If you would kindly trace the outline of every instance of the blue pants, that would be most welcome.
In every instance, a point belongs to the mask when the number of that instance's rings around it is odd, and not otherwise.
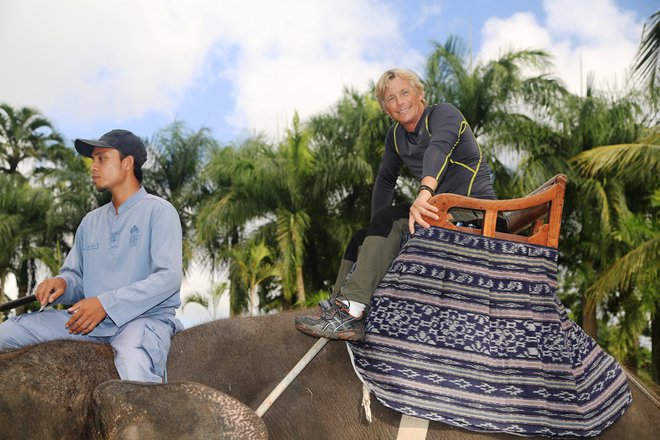
[[[163,381],[172,336],[176,333],[173,325],[157,319],[146,317],[136,319],[119,328],[115,335],[102,337],[79,334],[70,334],[64,324],[71,318],[66,310],[47,309],[42,312],[37,312],[21,315],[10,319],[0,325],[0,351],[7,350],[49,341],[63,339],[96,342],[112,345],[115,357],[115,365],[121,379],[126,380],[157,382]]]

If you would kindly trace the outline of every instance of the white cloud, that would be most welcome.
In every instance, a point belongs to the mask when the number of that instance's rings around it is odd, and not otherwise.
[[[226,76],[233,83],[236,100],[235,112],[228,119],[232,125],[274,132],[276,127],[281,128],[289,122],[296,110],[304,117],[326,109],[338,99],[344,86],[353,86],[361,90],[366,89],[367,83],[381,72],[395,56],[404,51],[403,40],[398,31],[399,25],[385,6],[375,8],[372,1],[342,1],[327,2],[278,1],[263,4],[259,12],[250,16],[249,23],[228,23],[222,38],[235,48],[231,53],[237,57],[227,64]]]
[[[68,1],[25,0],[20,2],[4,2],[0,16],[0,40],[13,43],[0,45],[0,59],[7,60],[0,71],[0,97],[14,105],[36,106],[46,114],[58,114],[62,118],[83,123],[96,120],[124,121],[154,113],[174,118],[187,90],[220,78],[233,84],[231,93],[218,99],[236,99],[230,115],[215,115],[237,128],[270,132],[290,121],[295,109],[304,117],[327,108],[340,96],[343,86],[352,85],[364,90],[369,82],[395,59],[402,64],[403,42],[395,16],[386,5],[376,5],[375,0],[340,0],[331,2],[207,0],[188,1],[162,0]]]
[[[551,37],[548,31],[539,24],[535,16],[530,12],[519,12],[506,19],[494,18],[489,19],[485,22],[481,32],[482,36],[482,42],[479,57],[486,60],[499,58],[505,51],[512,50],[535,49],[548,47],[551,43]]]
[[[621,39],[632,40],[639,39],[640,29],[634,18],[634,13],[619,10],[612,0],[544,0],[544,8],[547,15],[546,25],[559,38],[575,38],[580,44],[591,45],[598,45],[614,43]]]
[[[7,60],[0,71],[0,81],[3,99],[16,104],[37,106],[44,111],[62,113],[82,121],[98,118],[117,119],[139,117],[150,111],[171,111],[185,88],[192,82],[211,43],[198,36],[197,17],[183,9],[175,11],[171,1],[158,8],[154,2],[117,1],[113,2],[90,2],[82,0],[72,0],[67,2],[30,1],[5,3],[0,21],[0,39],[13,42],[0,46],[0,58]]]
[[[619,89],[624,85],[627,73],[638,45],[642,22],[636,22],[632,13],[619,10],[611,0],[545,0],[543,6],[548,18],[541,25],[531,13],[518,13],[507,19],[494,18],[487,20],[482,30],[483,45],[478,58],[483,60],[494,59],[499,55],[499,48],[511,48],[515,50],[534,48],[544,49],[553,56],[554,72],[573,93],[583,93],[587,75],[591,72],[595,73],[597,88]]]
[[[243,130],[281,133],[297,110],[303,119],[331,107],[347,84],[362,90],[386,68],[397,66],[413,67],[423,65],[424,55],[409,48],[416,43],[405,40],[404,33],[431,23],[444,23],[452,17],[439,2],[423,2],[417,5],[422,15],[406,14],[407,1],[360,0],[309,1],[295,0],[122,0],[106,1],[70,0],[55,2],[48,0],[3,1],[0,10],[0,52],[0,100],[18,106],[35,106],[54,120],[65,121],[71,126],[98,123],[108,126],[157,115],[160,121],[176,119],[185,105],[194,106],[191,95],[209,92],[204,115],[208,120],[223,121],[236,132]],[[595,71],[600,85],[617,79],[621,84],[638,43],[641,27],[631,13],[621,11],[609,0],[560,0],[544,2],[545,19],[523,11],[505,19],[490,18],[482,28],[481,59],[495,58],[504,48],[544,48],[554,56],[556,72],[574,92],[580,89],[580,58],[585,78],[588,71]]]

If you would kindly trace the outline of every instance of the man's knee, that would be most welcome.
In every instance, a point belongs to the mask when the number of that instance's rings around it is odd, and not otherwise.
[[[125,380],[152,381],[160,382],[164,376],[167,359],[171,343],[172,329],[167,323],[141,320],[128,324],[131,328],[124,329],[121,334],[114,338],[112,344],[115,351],[115,364],[121,378]]]
[[[164,374],[164,365],[154,365],[154,361],[148,352],[142,347],[121,347],[118,351],[115,346],[115,365],[119,375],[122,380],[127,380],[151,382],[161,382]]]
[[[9,320],[1,324],[0,325],[0,351],[5,351],[20,348],[31,343],[26,339],[27,334],[24,328],[16,323],[16,318],[10,318]]]

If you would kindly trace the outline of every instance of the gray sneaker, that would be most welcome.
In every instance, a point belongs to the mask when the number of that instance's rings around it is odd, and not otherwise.
[[[295,324],[297,329],[303,333],[316,337],[322,337],[335,340],[360,341],[364,339],[364,314],[359,318],[351,316],[348,312],[347,306],[339,301],[332,303],[324,302],[321,306],[321,311],[320,316],[306,315],[300,315],[295,318]]]

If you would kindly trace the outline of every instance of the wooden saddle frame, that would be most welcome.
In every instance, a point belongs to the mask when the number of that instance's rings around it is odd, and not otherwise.
[[[557,174],[552,178],[524,198],[497,200],[479,199],[453,194],[445,193],[433,196],[428,202],[438,208],[438,220],[425,218],[429,224],[445,228],[512,241],[541,245],[556,248],[558,247],[567,177],[565,174]],[[450,208],[465,208],[484,212],[483,229],[457,226],[451,222]],[[496,231],[496,224],[499,213],[506,219],[508,233]]]

